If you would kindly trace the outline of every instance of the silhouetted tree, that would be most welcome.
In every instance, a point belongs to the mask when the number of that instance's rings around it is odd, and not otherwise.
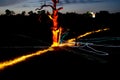
[[[107,11],[101,11],[98,13],[105,15],[109,15],[109,12]]]
[[[8,8],[6,11],[5,9],[5,14],[8,16],[12,15],[11,14],[11,12]]]
[[[15,12],[8,9],[5,10],[5,15],[10,16],[11,15],[15,15]]]
[[[28,13],[29,15],[33,15],[34,14],[33,11],[29,11]]]
[[[11,11],[11,15],[15,15],[15,12],[13,11]]]
[[[40,10],[42,11],[37,11],[37,14],[45,14],[45,10]]]
[[[22,11],[21,15],[25,16],[26,12],[24,11]]]

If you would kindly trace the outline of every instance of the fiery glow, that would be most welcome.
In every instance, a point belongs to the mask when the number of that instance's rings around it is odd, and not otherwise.
[[[95,31],[93,31],[87,32],[77,37],[78,39],[89,35],[92,34],[104,31],[109,30],[109,28],[105,28],[103,29],[99,29]],[[75,38],[71,38],[73,39],[70,39],[66,42],[74,42],[75,40]]]
[[[70,46],[74,46],[75,44],[75,42],[68,42],[70,43],[67,42],[65,43],[59,44],[59,47]]]
[[[0,64],[0,70],[1,70],[7,67],[12,66],[16,64],[26,60],[27,59],[35,56],[40,55],[49,51],[53,51],[54,49],[51,47],[50,47],[47,49],[38,51],[34,53],[22,56],[8,61],[2,62]]]
[[[52,46],[47,49],[37,51],[37,52],[30,54],[21,56],[17,58],[2,62],[0,62],[0,70],[2,70],[6,68],[7,67],[12,66],[23,61],[27,60],[29,58],[40,55],[49,51],[53,51],[56,50],[52,47],[59,46],[61,47],[66,46],[74,46],[75,44],[75,38],[70,39],[66,41],[66,43],[59,44],[62,30],[62,28],[58,26],[58,20],[57,22],[58,18],[58,11],[64,8],[61,7],[57,9],[56,10],[56,5],[58,2],[58,0],[52,0],[53,2],[53,6],[51,5],[43,5],[40,9],[45,6],[49,6],[52,7],[53,11],[53,16],[49,15],[48,15],[51,20],[52,18],[53,22],[52,33],[53,35],[52,40],[53,38],[53,42]],[[84,34],[77,37],[77,38],[81,38],[87,36],[91,34],[96,33],[103,31],[109,30],[109,28],[104,28],[106,29],[101,29],[94,31],[88,32]]]
[[[59,46],[60,40],[62,30],[61,26],[58,30],[52,30],[52,34],[53,34],[52,38],[53,40],[52,47],[57,46]]]
[[[52,32],[53,36],[52,34],[53,38],[53,42],[52,46],[58,46],[60,41],[61,31],[61,29],[58,25],[58,11],[62,9],[62,7],[61,7],[57,9],[56,10],[56,5],[58,2],[54,0],[53,3],[53,16],[51,17],[50,15],[49,18],[52,19],[53,23]]]
[[[58,26],[58,20],[57,22],[58,18],[58,10],[56,9],[54,10],[53,11],[53,19],[52,17],[53,23],[53,31],[52,29],[53,37],[53,42],[52,46],[58,46],[59,45],[59,41],[60,37],[58,36],[62,35],[60,33],[60,28]],[[55,5],[55,7],[56,7],[56,6]]]
[[[87,32],[83,34],[78,36],[77,39],[79,39],[86,36],[96,33],[104,31],[109,30],[109,28],[105,28],[103,29],[99,29],[95,31],[93,31]],[[65,43],[59,44],[60,47],[65,46],[75,46],[75,38],[74,38],[67,40]]]
[[[51,20],[53,20],[53,24],[52,33],[52,39],[53,41],[52,46],[58,46],[59,44],[61,33],[61,28],[56,27],[58,26],[58,22],[57,21],[58,15],[57,14],[55,15],[54,13],[53,17],[50,15],[48,15]]]
[[[0,62],[0,70],[2,70],[7,67],[12,66],[16,64],[26,60],[32,57],[40,55],[49,51],[53,51],[56,50],[52,47],[57,46],[61,47],[68,46],[74,46],[75,44],[75,39],[74,38],[67,40],[67,42],[66,43],[58,44],[57,43],[57,42],[53,44],[55,45],[53,45],[47,49],[37,51],[37,52],[30,54],[21,56],[17,58],[6,61],[2,62]],[[88,32],[84,34],[77,37],[77,38],[81,38],[87,36],[91,34],[96,33],[103,31],[109,30],[109,28],[104,28],[106,29],[101,29],[94,31]]]
[[[52,20],[53,19],[51,15],[48,15],[48,17]]]
[[[53,41],[52,46],[58,46],[59,44],[58,40],[59,42],[59,30],[52,30],[52,35],[53,33],[52,37]]]
[[[54,10],[53,13],[53,20],[52,18],[53,22],[53,30],[57,30],[58,28],[58,20],[57,22],[58,18],[58,13],[57,15],[58,11],[59,10]]]
[[[51,12],[53,12],[51,17],[50,13],[49,15],[49,12],[47,12],[49,17],[53,22],[52,31],[52,37],[53,35],[52,39],[53,41],[52,46],[58,46],[59,44],[61,33],[60,26],[58,24],[58,11],[62,9],[64,8],[62,7],[57,8],[56,6],[58,2],[59,4],[59,0],[51,0],[53,3],[53,5],[46,5],[46,4],[41,6],[41,7],[36,9],[36,10],[40,10],[44,7],[51,7],[53,11]]]

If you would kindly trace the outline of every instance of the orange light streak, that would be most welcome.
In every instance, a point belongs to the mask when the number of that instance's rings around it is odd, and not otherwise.
[[[90,35],[96,33],[109,30],[109,28],[105,28],[103,29],[99,29],[95,31],[93,31],[87,32],[77,37],[77,39]],[[70,39],[66,42],[75,42],[75,38],[71,38],[73,39]]]
[[[54,49],[51,47],[50,47],[47,49],[38,51],[34,53],[26,55],[24,55],[14,59],[2,62],[0,62],[0,70],[2,70],[6,68],[7,67],[12,66],[16,64],[24,61],[28,59],[29,58],[39,55],[40,55],[49,51],[53,51]]]
[[[55,46],[51,47],[53,46],[49,47],[48,49],[40,50],[34,53],[26,55],[21,56],[17,58],[6,61],[2,62],[0,62],[0,70],[2,70],[10,66],[12,66],[16,64],[24,61],[32,57],[40,55],[45,53],[49,51],[53,51],[56,49],[52,48]],[[73,38],[68,40],[66,41],[68,42],[60,44],[54,43],[55,44],[59,46],[59,47],[70,46],[74,46],[74,43],[75,39]],[[77,38],[81,38],[87,36],[91,34],[100,32],[105,31],[110,29],[108,28],[104,28],[106,29],[101,29],[94,31],[88,32],[84,34],[77,37]]]
[[[75,38],[70,39],[66,41],[66,43],[59,44],[61,34],[62,30],[62,28],[58,26],[58,20],[57,22],[58,18],[58,10],[64,9],[61,7],[57,9],[56,10],[56,5],[58,2],[58,0],[52,0],[53,2],[53,6],[49,5],[43,5],[43,8],[45,6],[49,6],[53,8],[53,16],[48,15],[51,20],[52,18],[53,22],[53,26],[52,29],[53,27],[52,31],[53,37],[52,36],[53,40],[53,44],[48,49],[40,50],[34,53],[21,56],[7,61],[1,62],[0,63],[0,70],[2,70],[10,66],[12,66],[16,64],[24,61],[32,57],[40,55],[49,51],[53,51],[56,50],[52,47],[59,46],[61,47],[66,46],[74,46]],[[84,34],[77,37],[77,38],[81,38],[87,36],[91,34],[100,32],[105,31],[110,29],[108,28],[104,28],[106,29],[101,29],[94,31],[88,32]]]

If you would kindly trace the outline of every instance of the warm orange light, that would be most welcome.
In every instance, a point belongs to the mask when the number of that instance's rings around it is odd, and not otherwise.
[[[62,47],[67,46],[74,46],[75,44],[75,39],[74,38],[70,39],[65,43],[59,44],[57,42],[55,39],[54,41],[56,41],[56,42],[54,42],[52,46],[47,49],[37,51],[37,52],[30,54],[21,56],[17,58],[10,60],[2,62],[0,62],[0,70],[2,70],[6,68],[7,67],[12,66],[16,64],[26,60],[30,58],[35,56],[40,55],[49,51],[53,51],[56,49],[52,48],[56,46]],[[109,30],[109,28],[103,28],[105,29],[101,29],[94,31],[88,32],[84,34],[77,37],[77,38],[81,38],[87,36],[91,34],[96,33],[103,31]],[[58,31],[53,32],[55,31],[52,32],[55,33],[56,36],[56,32],[60,32]]]
[[[54,49],[51,47],[50,47],[47,49],[38,51],[34,53],[22,56],[19,57],[8,61],[0,62],[0,70],[2,70],[7,67],[12,66],[16,64],[26,60],[27,59],[35,56],[40,55],[49,51],[53,51]]]
[[[53,42],[52,46],[58,46],[60,41],[61,34],[62,28],[61,27],[57,30],[52,30],[53,37],[52,35]]]
[[[50,46],[55,47],[59,45],[60,44],[56,42],[52,42],[54,43]]]
[[[56,9],[54,10],[53,11],[53,18],[52,16],[53,24],[53,28],[52,32],[53,36],[52,34],[53,38],[53,42],[52,46],[58,46],[59,44],[60,37],[61,33],[61,28],[58,27],[58,20],[57,22],[58,18],[58,10]]]
[[[53,37],[52,35],[53,42],[52,46],[47,49],[37,51],[37,52],[30,54],[21,56],[17,58],[10,60],[2,62],[0,62],[0,70],[2,70],[7,67],[12,66],[16,64],[26,60],[27,59],[35,56],[40,55],[49,51],[52,51],[56,50],[52,47],[59,46],[59,47],[68,46],[74,46],[75,44],[75,38],[70,39],[66,41],[66,43],[59,44],[60,39],[62,30],[61,26],[59,29],[57,18],[58,20],[58,10],[61,10],[62,8],[63,7],[56,9],[56,4],[58,3],[57,0],[56,1],[55,3],[55,0],[51,0],[54,2],[54,6],[52,6],[53,8],[53,16],[52,18],[49,14],[50,19],[54,20],[53,21],[53,27],[52,31]],[[97,33],[103,31],[109,30],[109,28],[104,28],[106,29],[100,29],[95,31],[91,31],[77,37],[78,39],[89,35],[95,33]],[[51,5],[47,5],[45,6],[49,6]]]
[[[58,10],[56,9],[54,10],[53,11],[53,19],[52,17],[53,23],[53,28],[52,32],[53,36],[52,34],[53,38],[53,42],[52,46],[58,46],[59,44],[59,40],[60,36],[59,38],[60,34],[60,31],[58,25],[58,20],[57,22],[58,18]]]
[[[99,29],[95,31],[93,31],[87,32],[77,37],[78,39],[89,35],[92,34],[104,31],[109,30],[109,28],[105,28],[103,29]],[[66,42],[74,42],[75,40],[75,38],[71,38],[73,39],[70,39]]]
[[[36,10],[40,10],[44,7],[51,7],[53,11],[52,16],[48,13],[50,12],[47,12],[49,17],[53,22],[52,30],[53,42],[52,41],[53,44],[52,45],[58,46],[60,41],[61,31],[59,27],[60,27],[58,23],[58,11],[62,9],[64,8],[62,7],[57,8],[56,6],[58,2],[59,4],[59,1],[57,0],[52,0],[53,4],[54,5],[46,5],[46,4],[41,6],[41,8],[37,8]]]
[[[48,17],[52,20],[53,19],[51,15],[48,15]]]
[[[58,27],[58,23],[57,18],[58,20],[58,15],[56,14],[57,15],[53,15],[53,29],[55,29],[55,31]]]

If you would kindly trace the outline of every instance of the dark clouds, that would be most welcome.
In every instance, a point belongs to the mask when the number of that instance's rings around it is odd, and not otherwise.
[[[0,6],[6,6],[15,4],[26,0],[0,0]]]
[[[72,3],[90,3],[93,2],[91,3],[96,2],[100,2],[104,0],[61,0],[59,1],[67,4]]]
[[[103,10],[116,11],[120,11],[120,0],[59,0],[60,4],[59,2],[58,6],[64,5],[64,10],[62,10],[63,12],[70,11],[74,11],[79,12],[83,11],[83,12],[91,10],[96,12],[97,11]],[[19,12],[21,10],[33,10],[37,7],[41,6],[42,5],[46,2],[46,4],[50,4],[53,2],[50,0],[0,0],[0,12],[1,14],[3,10],[4,13],[4,9],[5,9],[7,8],[16,10],[17,13],[17,11]],[[14,5],[15,4],[17,5]],[[12,6],[9,6],[10,5]]]
[[[60,4],[64,4],[77,3],[90,3],[99,2],[106,1],[104,0],[59,0]],[[28,1],[26,0],[0,0],[0,6],[6,6],[16,4],[23,1]],[[38,1],[42,2],[46,2],[45,1],[49,3],[50,2],[52,1],[50,0],[38,0]],[[35,2],[36,0],[35,1],[33,0],[27,0],[30,1]],[[37,1],[36,3],[38,3]]]
[[[60,0],[58,1],[62,4],[64,4],[77,3],[89,3],[102,2],[106,0]],[[41,1],[51,1],[49,0],[38,0]]]

